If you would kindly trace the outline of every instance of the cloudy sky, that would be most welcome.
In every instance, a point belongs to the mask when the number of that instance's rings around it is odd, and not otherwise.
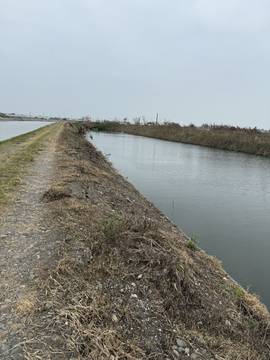
[[[0,0],[0,111],[9,112],[72,116],[90,115],[103,118],[146,116],[150,121],[158,111],[160,118],[185,123],[213,122],[270,128],[270,0],[96,0]]]

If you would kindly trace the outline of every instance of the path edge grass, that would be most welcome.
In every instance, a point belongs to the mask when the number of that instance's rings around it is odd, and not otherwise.
[[[10,202],[14,193],[17,188],[17,186],[21,184],[24,176],[28,173],[30,166],[38,152],[44,148],[45,143],[55,132],[55,130],[59,128],[60,124],[54,124],[45,126],[27,133],[0,142],[0,152],[5,156],[4,160],[0,162],[0,210]],[[12,148],[12,155],[10,153]]]

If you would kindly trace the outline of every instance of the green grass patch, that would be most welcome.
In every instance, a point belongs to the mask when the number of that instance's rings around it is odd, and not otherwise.
[[[196,236],[194,234],[187,242],[187,246],[190,250],[194,251],[194,252],[198,250],[198,241]]]
[[[245,295],[245,292],[243,288],[237,285],[233,287],[233,292],[237,299],[239,300],[243,300]]]
[[[105,219],[102,224],[102,229],[105,236],[108,240],[114,240],[118,237],[121,232],[123,228],[123,221],[119,215],[115,214],[113,214],[113,215]]]

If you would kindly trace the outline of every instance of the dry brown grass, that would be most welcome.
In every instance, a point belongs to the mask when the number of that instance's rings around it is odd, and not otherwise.
[[[18,300],[16,306],[16,311],[22,315],[29,315],[37,310],[37,298],[35,293],[31,293],[29,294],[23,298]]]
[[[187,238],[115,171],[97,151],[78,135],[77,126],[67,125],[62,135],[59,156],[60,170],[56,187],[70,196],[61,196],[49,202],[53,226],[57,225],[63,235],[62,259],[40,286],[38,305],[39,313],[34,314],[31,325],[35,340],[25,345],[25,353],[28,359],[74,359],[174,359],[173,350],[177,338],[185,339],[191,352],[201,353],[200,359],[252,360],[269,360],[270,339],[269,324],[269,315],[258,301],[249,295],[240,296],[235,289],[236,285],[225,272],[218,261],[199,250],[195,252],[187,246]],[[50,193],[56,194],[53,188]]]
[[[224,126],[218,127],[207,127],[209,128],[190,126],[181,126],[178,124],[169,123],[164,125],[156,124],[141,125],[125,124],[118,122],[112,122],[106,121],[102,122],[94,122],[87,125],[99,131],[122,132],[130,134],[155,138],[172,141],[204,146],[220,149],[270,157],[270,136],[269,132],[261,132],[254,129],[249,129],[233,128]]]

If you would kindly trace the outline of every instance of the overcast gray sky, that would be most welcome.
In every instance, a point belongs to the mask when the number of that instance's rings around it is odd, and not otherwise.
[[[0,0],[0,111],[24,113],[73,116],[91,115],[102,118],[145,116],[152,120],[159,111],[160,117],[186,124],[192,122],[199,124],[206,122],[226,123],[270,128],[270,0],[70,0]]]

